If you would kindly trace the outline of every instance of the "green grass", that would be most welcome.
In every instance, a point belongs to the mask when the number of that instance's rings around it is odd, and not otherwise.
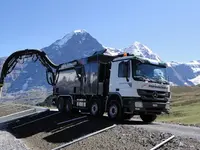
[[[161,121],[178,123],[189,124],[199,124],[200,126],[200,87],[198,86],[194,87],[172,87],[171,92],[172,90],[172,94],[171,107],[170,114],[162,115],[158,117],[157,121]]]

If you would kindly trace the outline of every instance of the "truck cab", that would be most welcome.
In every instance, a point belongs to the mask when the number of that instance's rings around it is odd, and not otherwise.
[[[155,120],[157,116],[163,112],[167,113],[169,112],[170,90],[170,86],[168,80],[167,72],[166,70],[167,64],[161,62],[157,62],[153,60],[150,60],[136,56],[123,56],[125,57],[120,57],[113,60],[111,64],[111,70],[109,86],[109,91],[110,95],[117,95],[114,99],[116,98],[120,100],[118,105],[116,102],[113,106],[109,106],[108,113],[111,118],[117,117],[117,116],[119,105],[122,107],[123,115],[124,115],[130,118],[133,115],[140,115],[141,119],[145,122],[151,122]]]

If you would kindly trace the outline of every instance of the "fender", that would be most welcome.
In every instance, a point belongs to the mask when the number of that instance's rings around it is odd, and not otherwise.
[[[119,98],[121,106],[123,107],[123,103],[122,98],[120,94],[116,92],[109,92],[108,97],[106,101],[106,106],[107,106],[108,101],[110,100],[111,96],[117,96]],[[107,108],[108,107],[106,107],[106,108]]]

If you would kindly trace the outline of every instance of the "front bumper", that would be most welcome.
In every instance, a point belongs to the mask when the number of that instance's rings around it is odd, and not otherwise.
[[[124,101],[124,112],[128,113],[137,114],[135,115],[143,113],[144,114],[148,114],[152,113],[157,114],[165,113],[169,113],[170,107],[170,103],[168,102],[162,102],[148,101],[144,101],[137,99],[139,100],[128,100]]]

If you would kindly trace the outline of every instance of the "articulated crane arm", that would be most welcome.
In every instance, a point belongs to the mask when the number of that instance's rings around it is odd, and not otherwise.
[[[42,51],[35,49],[27,49],[23,50],[17,51],[10,55],[6,60],[3,65],[0,77],[0,90],[2,90],[2,85],[3,87],[5,77],[10,73],[11,73],[17,64],[18,63],[22,60],[22,64],[26,58],[31,58],[32,56],[32,59],[35,63],[38,59],[45,68],[46,66],[47,76],[47,81],[50,85],[54,85],[55,83],[55,77],[54,70],[52,69],[57,69],[58,67],[58,65],[54,64],[48,57],[44,51]],[[51,77],[48,77],[48,75],[51,75]]]

